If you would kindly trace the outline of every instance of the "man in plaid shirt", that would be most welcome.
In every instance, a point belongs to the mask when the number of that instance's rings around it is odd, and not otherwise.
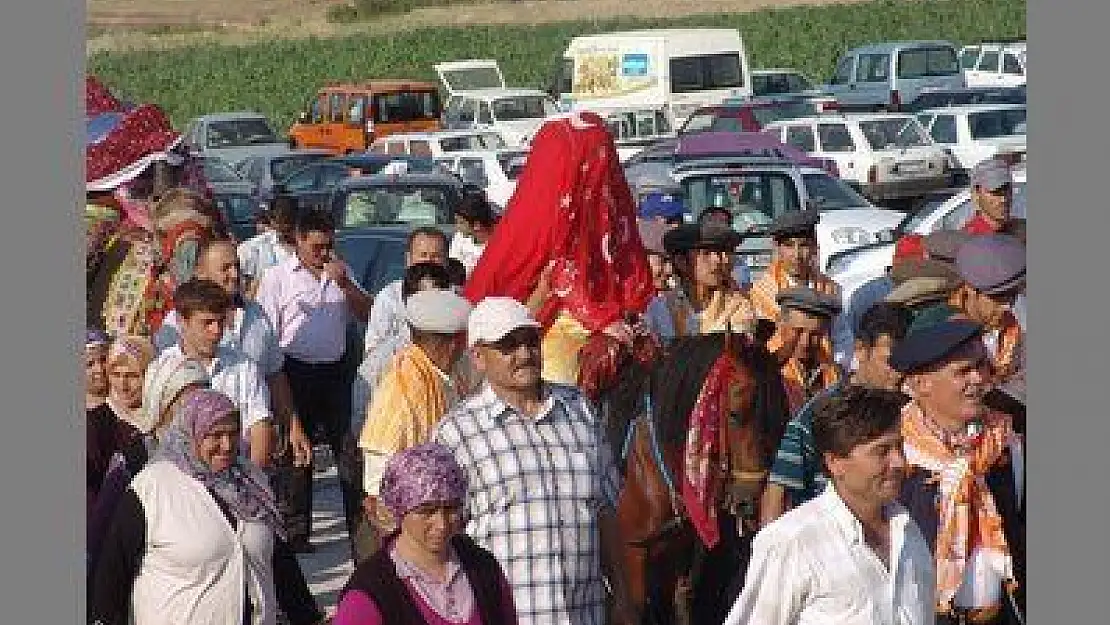
[[[575,388],[541,381],[541,329],[525,306],[509,298],[490,297],[475,305],[468,322],[468,341],[473,350],[475,364],[486,380],[480,390],[446,415],[435,429],[432,439],[452,449],[468,474],[467,533],[497,557],[511,583],[521,625],[603,625],[606,621],[606,579],[610,588],[619,620],[631,625],[640,622],[629,600],[619,558],[615,506],[622,484],[598,416],[584,395]]]

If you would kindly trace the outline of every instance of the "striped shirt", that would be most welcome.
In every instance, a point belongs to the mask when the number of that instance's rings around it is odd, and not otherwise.
[[[525,416],[499,398],[488,384],[445,416],[433,432],[432,439],[452,449],[461,465],[467,469],[470,491],[467,500],[467,533],[499,560],[510,583],[521,625],[602,625],[605,621],[605,592],[602,579],[602,556],[598,520],[600,510],[614,509],[622,483],[601,424],[586,396],[571,386],[544,384],[545,405],[538,416]]]
[[[821,459],[816,449],[812,434],[813,410],[819,400],[840,394],[845,385],[841,382],[819,393],[805,403],[787,425],[768,478],[771,483],[775,483],[784,488],[788,495],[791,506],[796,507],[818,496],[824,489],[827,483],[827,477],[822,467]]]

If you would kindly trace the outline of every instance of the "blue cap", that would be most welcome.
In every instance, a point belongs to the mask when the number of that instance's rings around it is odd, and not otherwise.
[[[972,321],[961,319],[948,319],[919,327],[909,333],[894,346],[888,362],[891,368],[901,373],[912,373],[942,362],[972,340],[980,337],[984,329],[983,325]]]
[[[675,195],[659,193],[648,193],[643,198],[640,204],[640,217],[647,219],[658,217],[669,219],[681,217],[685,214],[686,210],[681,198]]]

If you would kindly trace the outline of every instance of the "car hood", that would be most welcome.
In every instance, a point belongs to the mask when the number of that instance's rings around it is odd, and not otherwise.
[[[880,208],[862,208],[858,209],[844,209],[822,212],[816,231],[820,251],[819,260],[822,270],[826,269],[830,257],[834,254],[888,239],[907,216],[904,212]]]

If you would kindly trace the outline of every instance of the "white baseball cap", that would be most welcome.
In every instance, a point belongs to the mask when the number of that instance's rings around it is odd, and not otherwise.
[[[540,324],[532,316],[527,307],[513,298],[505,297],[488,297],[479,302],[470,313],[468,325],[468,343],[472,347],[479,343],[490,343],[498,341],[516,329],[524,327],[540,328]]]

